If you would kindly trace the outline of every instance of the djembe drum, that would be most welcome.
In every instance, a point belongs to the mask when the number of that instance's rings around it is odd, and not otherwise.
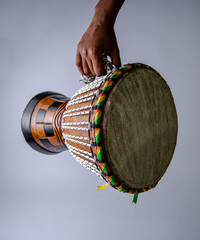
[[[44,92],[37,95],[29,102],[22,116],[22,129],[25,139],[31,147],[42,153],[51,154],[57,153],[68,150],[79,163],[97,175],[102,177],[109,185],[120,191],[133,194],[137,197],[138,193],[144,192],[155,187],[165,172],[172,158],[176,144],[178,127],[176,110],[173,98],[169,87],[165,81],[157,71],[147,65],[139,63],[125,65],[118,69],[111,69],[106,76],[97,79],[87,84],[75,93],[71,99],[57,93],[51,92]]]

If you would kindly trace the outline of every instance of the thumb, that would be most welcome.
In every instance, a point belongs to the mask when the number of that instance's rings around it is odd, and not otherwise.
[[[118,49],[114,49],[112,52],[111,56],[112,62],[112,63],[118,67],[122,66],[121,65],[121,61],[119,51]]]

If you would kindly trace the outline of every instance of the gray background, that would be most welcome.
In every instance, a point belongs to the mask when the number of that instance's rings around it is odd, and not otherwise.
[[[121,193],[111,188],[107,188],[97,193],[96,186],[104,184],[104,182],[78,164],[67,151],[56,156],[48,156],[35,152],[25,143],[20,128],[20,120],[23,111],[30,98],[41,91],[50,90],[60,92],[70,97],[83,85],[79,82],[80,76],[75,65],[76,46],[91,20],[97,1],[87,0],[75,0],[71,1],[63,0],[0,0],[0,100],[1,106],[0,133],[0,240],[22,240],[109,239],[152,239],[156,240],[199,239],[200,227],[200,209],[199,200],[200,196],[199,157],[200,149],[199,142],[200,126],[199,95],[200,85],[199,81],[200,31],[200,2],[193,0],[189,1],[183,0],[145,0],[135,1],[127,0],[119,13],[115,27],[122,59],[122,63],[141,61],[154,67],[167,81],[171,88],[176,103],[179,121],[179,129],[177,146],[172,162],[163,178],[155,189],[140,195],[136,206],[131,203],[132,199],[131,195]]]

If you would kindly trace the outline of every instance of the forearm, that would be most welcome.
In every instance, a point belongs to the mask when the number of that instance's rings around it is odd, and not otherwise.
[[[95,13],[91,23],[81,39],[77,47],[76,64],[80,72],[85,75],[89,75],[91,74],[95,76],[100,76],[105,74],[103,62],[103,56],[110,56],[112,61],[114,65],[119,66],[121,65],[120,55],[114,30],[114,24],[118,13],[125,0],[99,0],[99,1],[95,8]]]
[[[114,24],[118,13],[125,0],[100,0],[96,6],[95,8],[95,12],[94,16],[92,20],[92,23],[99,24],[107,24],[111,26],[115,25]]]

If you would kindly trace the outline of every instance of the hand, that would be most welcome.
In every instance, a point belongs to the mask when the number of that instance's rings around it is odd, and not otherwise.
[[[119,51],[115,34],[113,25],[111,25],[104,23],[97,23],[94,21],[92,21],[89,27],[81,39],[79,43],[77,49],[76,62],[79,72],[87,76],[89,75],[98,76],[105,74],[103,63],[103,56],[110,56],[113,64],[117,66],[121,66],[121,62],[119,54]]]

